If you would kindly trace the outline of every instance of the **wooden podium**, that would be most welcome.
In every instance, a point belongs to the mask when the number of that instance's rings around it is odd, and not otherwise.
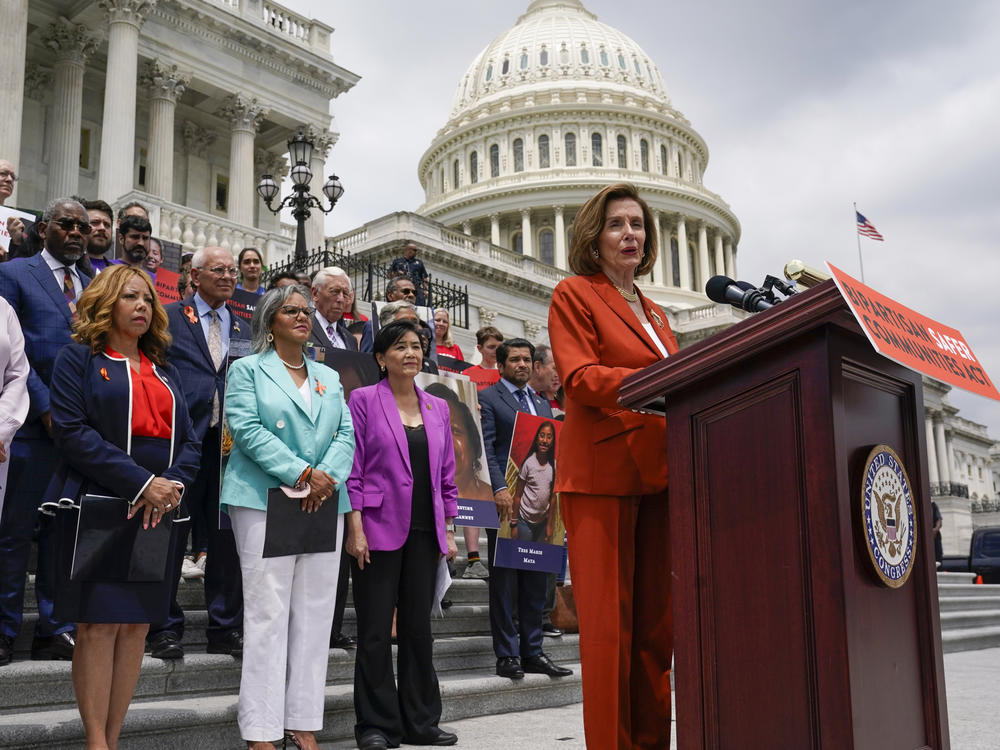
[[[875,353],[846,307],[834,283],[829,280],[629,378],[621,390],[623,402],[634,409],[666,396],[677,729],[679,750],[918,750],[948,750],[949,744],[927,471],[921,376]],[[880,583],[863,542],[861,496],[864,464],[872,445],[892,445],[910,477],[916,514],[915,564],[907,582],[895,590]]]

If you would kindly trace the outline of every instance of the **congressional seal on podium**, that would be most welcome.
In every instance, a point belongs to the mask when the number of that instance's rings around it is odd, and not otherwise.
[[[867,551],[879,580],[888,587],[899,588],[906,582],[913,568],[916,539],[915,513],[910,481],[899,457],[890,446],[881,443],[871,450],[865,463],[861,497],[862,507],[863,537]]]

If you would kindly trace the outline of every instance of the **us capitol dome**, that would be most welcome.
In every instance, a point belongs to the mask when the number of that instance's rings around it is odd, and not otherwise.
[[[567,253],[576,211],[599,189],[618,180],[635,183],[653,211],[660,235],[659,262],[649,275],[639,280],[644,291],[663,306],[676,311],[705,306],[704,285],[710,276],[723,273],[735,279],[740,223],[726,202],[702,184],[709,157],[706,142],[671,103],[656,65],[632,38],[601,22],[577,0],[534,0],[513,27],[496,37],[474,60],[458,84],[450,116],[419,161],[418,174],[426,200],[416,212],[455,229],[566,270]]]

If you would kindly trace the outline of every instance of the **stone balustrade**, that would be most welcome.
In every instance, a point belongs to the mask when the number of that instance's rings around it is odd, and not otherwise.
[[[243,17],[264,25],[283,37],[327,55],[330,53],[330,39],[333,29],[314,19],[310,19],[278,3],[267,0],[215,0],[216,3]]]

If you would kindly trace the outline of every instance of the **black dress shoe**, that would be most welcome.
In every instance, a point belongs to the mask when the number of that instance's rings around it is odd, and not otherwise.
[[[13,656],[13,638],[4,635],[0,635],[0,667],[11,663]]]
[[[355,647],[357,643],[355,639],[352,637],[343,633],[331,634],[330,645],[331,648],[350,649]]]
[[[522,679],[525,673],[518,657],[501,657],[497,659],[496,674],[499,676],[514,679]]]
[[[358,738],[358,746],[359,750],[386,750],[389,746],[388,740],[380,733],[376,731],[370,731]]]
[[[163,631],[156,634],[149,639],[149,649],[151,657],[167,660],[171,660],[183,658],[184,654],[184,650],[178,635],[171,631]]]
[[[564,633],[564,631],[550,623],[547,623],[542,625],[542,632],[543,636],[550,637],[561,637]]]
[[[209,641],[206,649],[207,653],[218,654],[227,654],[236,657],[242,656],[243,650],[243,633],[234,630],[227,633],[218,639],[213,641]]]
[[[31,651],[31,660],[72,660],[75,646],[75,640],[72,633],[66,632],[54,636],[43,638],[36,637],[33,641]]]
[[[443,730],[439,727],[435,727],[429,734],[422,737],[412,738],[404,738],[403,744],[423,746],[448,746],[457,744],[458,739],[457,734]]]
[[[572,675],[573,671],[570,669],[556,665],[548,656],[540,652],[537,656],[525,657],[522,661],[524,673],[534,673],[545,674],[551,677],[562,677]]]

